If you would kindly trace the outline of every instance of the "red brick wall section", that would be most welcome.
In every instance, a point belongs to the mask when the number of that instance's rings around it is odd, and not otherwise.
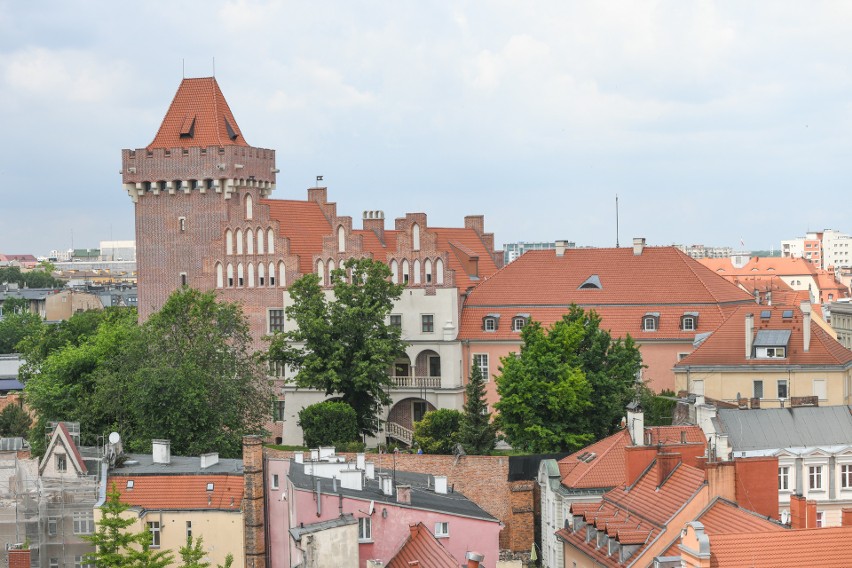
[[[245,551],[245,568],[264,568],[266,564],[265,521],[265,499],[262,439],[258,436],[244,436],[243,441],[244,488],[243,512]]]
[[[769,483],[766,481],[776,479],[778,474],[778,457],[756,457],[754,458],[739,458],[734,460],[736,476],[736,501],[743,507],[774,519],[779,519],[779,510],[777,485],[773,482]]]
[[[529,551],[533,542],[534,526],[534,481],[508,482],[509,458],[502,456],[463,456],[457,459],[453,456],[436,455],[396,454],[396,466],[397,470],[436,475],[447,475],[448,486],[461,493],[504,524],[499,536],[499,545],[502,550]],[[367,454],[367,460],[375,463],[376,468],[389,469],[393,467],[394,454]],[[293,452],[278,451],[267,448],[265,452],[269,458],[285,459],[292,457]],[[354,455],[344,454],[354,459]]]
[[[8,568],[30,568],[31,563],[30,552],[29,548],[22,550],[8,550]]]

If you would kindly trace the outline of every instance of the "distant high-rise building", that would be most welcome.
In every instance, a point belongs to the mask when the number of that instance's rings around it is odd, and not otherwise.
[[[516,242],[504,244],[504,265],[509,263],[515,260],[525,253],[531,250],[551,250],[556,248],[556,242]],[[576,243],[569,241],[565,241],[566,248],[576,248]]]
[[[731,257],[734,253],[733,247],[712,247],[701,244],[694,244],[692,245],[676,245],[677,248],[694,259],[711,258],[726,258]]]
[[[831,268],[838,269],[852,266],[852,235],[831,229],[818,232],[808,232],[806,236],[782,241],[782,256],[793,258],[803,258],[822,269],[827,270]]]

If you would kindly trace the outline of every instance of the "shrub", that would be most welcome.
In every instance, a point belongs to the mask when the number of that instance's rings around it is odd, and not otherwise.
[[[457,410],[447,409],[441,409],[426,413],[420,422],[415,423],[414,436],[414,443],[420,447],[426,454],[452,454],[459,437],[459,432],[463,414]]]
[[[306,407],[299,412],[299,424],[303,430],[305,445],[312,449],[321,446],[330,446],[343,447],[352,442],[358,441],[358,432],[356,412],[348,403],[336,401],[326,401]]]

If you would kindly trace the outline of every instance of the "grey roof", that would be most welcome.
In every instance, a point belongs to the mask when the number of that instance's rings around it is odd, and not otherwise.
[[[336,493],[348,497],[403,507],[428,510],[492,521],[498,520],[459,492],[449,492],[445,494],[439,494],[428,488],[430,475],[396,470],[396,485],[411,485],[411,504],[407,505],[397,503],[395,495],[389,496],[382,493],[378,480],[366,480],[364,490],[342,489],[338,480]],[[315,490],[317,481],[321,482],[321,492],[329,494],[334,493],[332,479],[320,478],[305,474],[304,465],[291,461],[289,479],[296,488],[304,490]],[[390,470],[382,470],[383,473],[390,473]],[[376,469],[376,475],[380,470]]]
[[[787,346],[791,335],[791,330],[758,330],[754,343],[754,347],[777,346]]]
[[[848,406],[827,406],[825,407],[804,407],[742,410],[734,409],[718,409],[718,416],[722,431],[728,434],[729,443],[733,451],[765,450],[799,447],[811,447],[841,445],[852,445],[852,415]]]
[[[110,475],[116,476],[143,475],[204,475],[227,474],[243,474],[243,463],[241,459],[224,459],[220,458],[218,464],[202,469],[200,465],[200,457],[185,457],[172,455],[169,464],[154,463],[152,454],[127,454],[128,460],[118,467],[110,471]]]
[[[333,528],[350,525],[357,524],[357,520],[350,512],[340,517],[307,525],[302,524],[301,526],[291,528],[289,531],[292,537],[296,542],[300,541],[303,535],[309,534]]]

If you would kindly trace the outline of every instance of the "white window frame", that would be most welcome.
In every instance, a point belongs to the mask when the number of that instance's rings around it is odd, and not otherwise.
[[[789,383],[787,379],[778,379],[776,382],[776,392],[779,399],[785,399],[789,398]],[[781,395],[781,386],[783,382],[785,392],[783,398]]]
[[[372,535],[371,517],[358,517],[358,543],[366,543],[373,542]]]
[[[152,540],[151,543],[151,548],[159,548],[161,541],[161,527],[159,521],[150,521],[146,523],[146,525],[151,535]]]
[[[823,465],[810,465],[808,468],[808,487],[809,491],[823,491]]]
[[[642,329],[644,331],[657,331],[657,319],[652,316],[643,316]]]
[[[440,522],[435,522],[435,529],[434,534],[436,538],[447,538],[450,536],[449,529],[449,522],[445,521]]]
[[[841,464],[840,469],[840,483],[841,489],[852,489],[852,464]]]
[[[695,331],[696,327],[695,322],[695,318],[692,316],[684,316],[682,322],[682,327],[683,331]]]
[[[273,474],[271,475],[270,488],[273,490],[278,490],[279,488],[279,475],[277,474]]]
[[[764,385],[764,381],[761,379],[753,380],[753,393],[752,391],[753,398],[763,399],[765,394]],[[759,390],[759,396],[757,395]]]
[[[485,317],[483,325],[484,331],[489,332],[496,332],[497,328],[496,318],[490,317]]]
[[[512,331],[517,332],[521,332],[523,328],[527,323],[526,318],[522,317],[514,317],[512,321]]]
[[[820,528],[825,526],[825,511],[817,511],[816,514],[816,528]]]
[[[783,465],[778,467],[778,481],[779,491],[790,491],[790,466]]]
[[[76,535],[84,535],[93,534],[95,528],[93,511],[75,511],[73,514],[73,533]]]
[[[478,366],[486,382],[490,382],[490,368],[489,353],[473,353],[472,356],[472,365]]]

